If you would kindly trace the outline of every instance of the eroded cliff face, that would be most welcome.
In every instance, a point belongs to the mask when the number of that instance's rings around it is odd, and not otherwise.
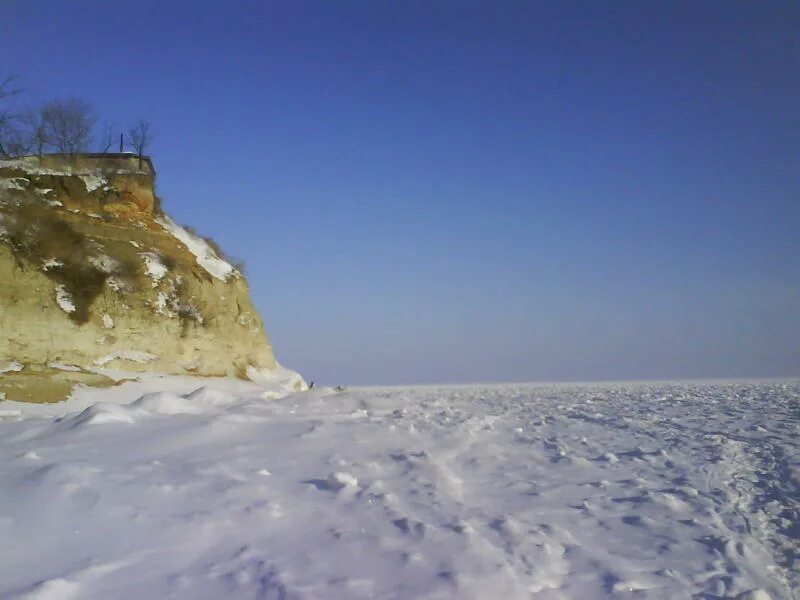
[[[146,372],[242,377],[278,367],[262,323],[251,301],[245,279],[204,241],[173,222],[161,211],[153,186],[154,173],[148,160],[141,163],[134,157],[50,157],[0,161],[0,398],[33,401],[54,401],[64,399],[76,383],[107,386],[127,373]]]

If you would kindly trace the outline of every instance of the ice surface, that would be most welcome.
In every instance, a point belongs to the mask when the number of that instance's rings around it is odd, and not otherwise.
[[[800,382],[570,386],[525,385],[354,389],[340,394],[323,388],[265,401],[265,388],[249,382],[183,377],[122,384],[114,389],[84,390],[62,405],[25,405],[0,401],[0,598],[286,598],[484,598],[488,599],[699,598],[791,598],[798,585],[798,487],[800,483]],[[265,374],[262,385],[290,382],[289,375],[270,379]]]

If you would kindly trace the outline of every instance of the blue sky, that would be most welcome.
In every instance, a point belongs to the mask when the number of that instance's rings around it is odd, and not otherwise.
[[[103,119],[126,125],[143,115],[154,123],[158,190],[172,216],[217,239],[229,253],[245,260],[251,288],[281,362],[320,382],[338,384],[682,378],[800,375],[800,6],[795,2],[241,2],[4,0],[0,6],[0,73],[20,74],[30,102],[62,95],[91,99]]]

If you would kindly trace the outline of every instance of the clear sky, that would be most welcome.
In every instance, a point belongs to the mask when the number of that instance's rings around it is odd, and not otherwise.
[[[157,135],[152,151],[159,172],[158,189],[168,211],[246,261],[251,289],[281,362],[318,382],[337,384],[767,376],[800,376],[800,4],[796,2],[657,2],[237,1],[1,0],[0,10],[0,74],[19,73],[31,103],[59,95],[91,99],[104,119],[127,125],[142,115],[154,123]]]

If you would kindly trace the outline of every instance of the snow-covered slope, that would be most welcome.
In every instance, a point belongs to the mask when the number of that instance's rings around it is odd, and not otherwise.
[[[184,228],[177,224],[168,215],[163,215],[156,220],[161,225],[176,238],[183,243],[190,252],[195,256],[197,263],[211,275],[217,279],[225,281],[232,275],[237,273],[233,266],[218,256],[205,240],[192,234]]]
[[[183,377],[125,384],[112,390],[87,390],[66,405],[0,404],[0,520],[0,598],[172,598],[547,598],[789,598],[800,582],[797,567],[798,484],[800,480],[798,405],[800,383],[724,384],[668,384],[547,387],[529,385],[362,389],[341,393],[320,389],[266,402],[262,386],[235,380],[200,380]]]

